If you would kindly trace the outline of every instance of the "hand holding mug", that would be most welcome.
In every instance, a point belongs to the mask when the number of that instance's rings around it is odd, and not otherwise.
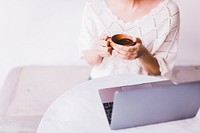
[[[106,40],[109,38],[107,35],[103,35],[99,38],[98,45],[96,47],[96,52],[97,52],[99,56],[104,57],[106,57],[111,56],[113,48],[110,46],[110,42]]]
[[[134,38],[125,34],[117,34],[108,39],[109,42],[112,47],[116,52],[117,56],[119,56],[121,58],[128,60],[133,60],[139,57],[144,54],[144,52],[146,49],[142,44],[141,40],[138,38]]]

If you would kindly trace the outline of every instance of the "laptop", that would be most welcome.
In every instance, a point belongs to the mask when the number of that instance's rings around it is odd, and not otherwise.
[[[106,114],[109,125],[112,130],[121,129],[132,127],[144,126],[145,125],[153,124],[178,120],[194,117],[197,113],[200,107],[200,81],[176,84],[169,80],[153,82],[136,85],[123,86],[108,88],[104,88],[99,90],[99,94]]]

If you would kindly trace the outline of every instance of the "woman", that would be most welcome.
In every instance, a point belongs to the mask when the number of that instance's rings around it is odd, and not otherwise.
[[[83,16],[83,21],[82,28],[78,42],[80,49],[81,57],[89,63],[93,68],[91,72],[91,78],[96,78],[104,76],[112,75],[127,74],[143,74],[159,76],[163,76],[172,69],[174,64],[177,52],[177,47],[179,28],[180,26],[179,11],[178,7],[174,1],[170,0],[89,0],[86,5]],[[112,36],[119,33],[126,34],[135,38],[136,45],[132,46],[116,46],[111,48],[107,39]]]

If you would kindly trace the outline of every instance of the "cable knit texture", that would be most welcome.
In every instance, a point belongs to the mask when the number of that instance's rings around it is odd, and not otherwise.
[[[160,68],[161,74],[162,76],[172,69],[174,65],[177,53],[177,48],[180,24],[179,9],[177,5],[174,1],[170,0],[165,0],[161,2],[158,6],[151,10],[152,11],[141,18],[134,21],[130,21],[126,22],[118,18],[109,8],[105,0],[88,0],[85,7],[83,15],[82,23],[82,27],[78,41],[80,53],[90,48],[94,45],[97,45],[97,41],[99,37],[104,34],[111,36],[118,33],[122,33],[127,34],[131,36],[140,38],[143,44],[149,51],[158,61]],[[113,51],[112,56],[104,58],[101,64],[97,66],[94,66],[91,72],[91,77],[94,78],[111,75],[126,74],[148,74],[142,68],[138,60],[126,60],[116,57],[115,51]]]

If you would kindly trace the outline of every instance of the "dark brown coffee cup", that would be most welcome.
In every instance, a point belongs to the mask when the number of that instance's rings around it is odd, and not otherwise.
[[[133,40],[133,37],[130,36],[125,34],[117,34],[113,36],[108,39],[108,41],[110,41],[111,48],[112,47],[114,47],[116,45],[131,46],[134,46],[136,44]]]

